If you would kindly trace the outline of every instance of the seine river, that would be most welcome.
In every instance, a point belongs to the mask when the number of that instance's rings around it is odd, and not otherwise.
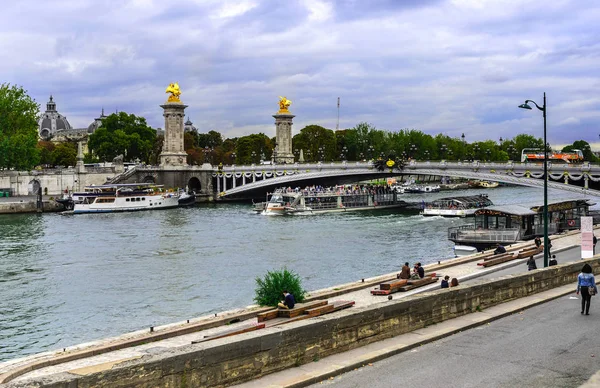
[[[253,214],[249,204],[225,204],[151,212],[66,216],[56,214],[8,215],[0,216],[0,361],[149,327],[253,304],[255,278],[270,270],[286,266],[300,275],[306,289],[313,290],[397,270],[404,261],[428,263],[453,256],[452,243],[447,240],[447,228],[470,221],[460,219],[430,218],[393,211],[377,211],[292,217],[269,217]],[[510,204],[543,200],[541,188],[502,187],[497,189],[438,193],[425,197],[405,194],[406,201],[430,200],[447,195],[472,195],[485,192],[495,204]],[[574,198],[573,194],[550,191],[551,199]]]

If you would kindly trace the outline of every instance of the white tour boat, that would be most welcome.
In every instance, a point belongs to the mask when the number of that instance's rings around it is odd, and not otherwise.
[[[163,186],[159,185],[142,183],[136,183],[132,184],[119,184],[96,186],[93,187],[100,192],[104,191],[104,195],[91,196],[87,196],[79,203],[75,203],[73,210],[74,214],[118,212],[163,209],[179,207],[179,196],[175,193],[168,193],[163,190]],[[113,195],[105,193],[114,191]]]
[[[493,205],[492,201],[488,199],[487,195],[480,194],[475,196],[453,197],[442,198],[425,205],[421,213],[422,215],[427,216],[461,217],[472,216],[474,215],[475,211],[481,208]]]
[[[398,200],[395,192],[391,189],[380,187],[365,187],[353,190],[338,185],[338,187],[325,189],[320,191],[279,189],[274,192],[265,206],[261,214],[270,215],[300,215],[367,210],[406,207],[406,202]]]

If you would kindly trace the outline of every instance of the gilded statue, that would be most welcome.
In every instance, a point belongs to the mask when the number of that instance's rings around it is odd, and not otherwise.
[[[281,97],[280,95],[279,100],[280,98],[279,105],[280,109],[278,113],[289,113],[288,107],[290,106],[292,102],[285,97]]]
[[[166,93],[170,93],[167,102],[181,102],[179,98],[179,97],[181,93],[178,83],[171,83],[167,88],[165,92]]]

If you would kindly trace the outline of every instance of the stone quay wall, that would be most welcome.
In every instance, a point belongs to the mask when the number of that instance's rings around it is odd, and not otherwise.
[[[105,183],[107,179],[115,176],[114,168],[108,167],[101,167],[97,168],[89,168],[84,172],[79,172],[75,169],[57,169],[22,171],[0,171],[0,189],[11,189],[12,196],[24,196],[38,194],[33,190],[37,187],[41,187],[44,195],[48,195],[57,196],[62,194],[65,189],[83,191],[84,186],[95,185],[100,185]]]
[[[600,268],[600,261],[596,258],[532,271],[525,274],[505,276],[496,280],[467,285],[420,294],[371,306],[343,310],[335,315],[268,328],[236,336],[198,344],[184,346],[176,350],[124,362],[104,371],[82,376],[68,373],[49,376],[38,382],[8,383],[7,388],[41,386],[54,388],[81,387],[131,387],[144,388],[165,387],[222,387],[250,380],[264,375],[318,360],[322,358],[415,330],[466,314],[473,313],[515,299],[572,283],[574,292],[577,277],[584,263],[592,264],[595,274]]]

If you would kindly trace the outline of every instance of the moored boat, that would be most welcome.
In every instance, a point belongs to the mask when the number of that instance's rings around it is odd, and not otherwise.
[[[194,192],[190,193],[189,192],[181,191],[178,197],[178,204],[180,207],[193,206],[195,203],[196,197]]]
[[[492,206],[476,210],[474,224],[448,228],[448,239],[459,245],[467,245],[483,249],[499,244],[507,245],[526,240],[530,240],[537,236],[544,236],[543,205],[536,204],[532,205],[514,205]],[[548,202],[548,235],[580,228],[581,222],[581,217],[589,215],[589,207],[595,204],[587,199],[574,199]]]
[[[493,205],[492,201],[488,199],[487,195],[480,194],[475,196],[453,197],[448,197],[439,199],[427,204],[425,204],[421,214],[426,216],[466,217],[474,215],[476,210],[484,207]]]
[[[478,187],[485,188],[494,188],[499,186],[499,184],[498,182],[494,182],[488,181],[483,180],[478,182]]]
[[[279,189],[274,192],[262,213],[266,215],[299,215],[379,209],[406,207],[408,203],[398,200],[396,192],[386,187],[365,187],[350,189],[342,187],[337,187],[318,191],[306,190],[291,190]]]
[[[133,211],[162,209],[173,208],[179,206],[177,194],[165,192],[162,185],[139,183],[133,184],[122,184],[94,186],[95,189],[106,190],[103,195],[99,194],[96,196],[85,196],[81,203],[75,203],[73,210],[73,214],[97,213],[103,213]],[[111,190],[114,190],[114,195],[105,194]]]

